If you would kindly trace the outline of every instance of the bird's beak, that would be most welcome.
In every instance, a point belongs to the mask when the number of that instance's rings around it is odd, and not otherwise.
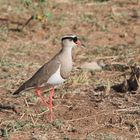
[[[79,41],[78,39],[76,43],[78,47],[86,48],[85,47],[85,45],[80,42],[80,40]]]
[[[78,45],[76,46],[81,46],[81,44],[80,40],[77,40],[75,43]]]

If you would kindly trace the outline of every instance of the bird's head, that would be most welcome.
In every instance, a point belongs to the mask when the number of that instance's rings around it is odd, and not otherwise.
[[[65,47],[71,47],[72,48],[77,46],[81,46],[81,43],[77,36],[72,34],[68,34],[70,35],[63,36],[61,40],[62,42],[62,46]]]

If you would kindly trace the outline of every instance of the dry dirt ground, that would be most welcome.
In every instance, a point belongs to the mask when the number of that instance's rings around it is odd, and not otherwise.
[[[131,66],[135,64],[140,65],[140,0],[63,0],[44,0],[39,5],[39,0],[0,0],[0,98],[1,104],[12,105],[16,107],[17,113],[11,110],[0,109],[0,140],[87,140],[140,140],[140,91],[132,94],[131,92],[121,93],[115,91],[110,88],[113,84],[121,83],[124,79],[124,75],[129,74],[130,69],[124,70],[111,68],[99,71],[95,71],[87,69],[83,69],[83,64],[95,61],[110,65],[117,64]],[[32,76],[34,72],[54,55],[60,48],[60,37],[68,33],[73,33],[78,34],[82,42],[86,47],[85,49],[79,48],[74,48],[73,52],[74,63],[74,67],[70,77],[64,85],[56,89],[56,93],[53,102],[54,107],[53,109],[55,118],[54,122],[50,122],[49,117],[49,111],[41,103],[39,98],[35,96],[34,91],[28,91],[16,97],[11,94],[25,81]],[[22,28],[22,25],[29,19],[31,15],[38,15],[36,19],[31,20],[21,31],[16,30]],[[104,86],[105,90],[96,91],[95,89],[100,86]],[[44,96],[48,98],[47,92]],[[45,13],[45,17],[41,16]]]

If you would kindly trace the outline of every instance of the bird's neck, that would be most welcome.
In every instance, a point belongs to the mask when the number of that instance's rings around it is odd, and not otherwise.
[[[61,69],[62,67],[61,72],[62,76],[66,78],[66,76],[67,78],[69,74],[72,69],[72,47],[67,47],[69,48],[62,48],[61,53],[61,55],[59,55],[60,60],[61,64]]]
[[[72,47],[64,47],[62,50],[62,55],[66,56],[66,58],[71,58],[72,56]]]

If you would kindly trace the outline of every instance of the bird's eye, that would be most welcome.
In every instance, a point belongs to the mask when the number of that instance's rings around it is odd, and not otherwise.
[[[76,37],[74,37],[73,40],[75,42],[77,42],[78,38]]]

